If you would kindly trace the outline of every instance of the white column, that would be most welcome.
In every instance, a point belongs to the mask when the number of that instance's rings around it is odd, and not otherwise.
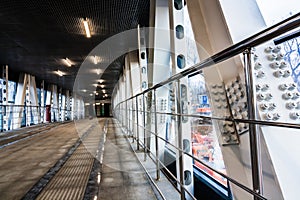
[[[38,110],[38,98],[36,84],[35,77],[31,75],[28,75],[29,85],[28,84],[29,92],[29,105],[31,106],[29,110],[30,110],[30,114],[31,122],[29,123],[38,124],[40,120],[40,116]]]
[[[174,75],[181,72],[187,68],[187,55],[186,42],[185,19],[184,6],[184,0],[170,0],[169,2],[170,16],[169,14],[170,22],[170,30],[171,45],[172,71]],[[176,151],[177,159],[177,177],[188,191],[193,195],[193,162],[192,158],[180,152]],[[180,116],[178,123],[177,129],[178,136],[177,144],[179,148],[184,149],[186,153],[192,154],[191,131],[191,121],[189,117]],[[176,99],[177,108],[179,108],[176,113],[186,114],[190,114],[189,107],[190,98],[188,86],[188,77],[184,77],[179,80],[177,84],[172,84],[175,86],[174,91],[177,91],[175,95]],[[192,199],[192,197],[186,193],[185,196],[186,199]]]
[[[74,95],[76,95],[72,93],[70,96],[70,116],[71,118],[69,119],[74,120],[74,111],[75,113],[74,106],[74,102],[75,104],[74,99],[75,98]]]
[[[22,119],[24,116],[24,112],[23,114],[24,109],[23,105],[24,106],[26,91],[27,77],[28,76],[22,73],[19,77],[19,81],[17,85],[17,90],[15,100],[15,107],[13,113],[13,129],[20,128],[21,126]]]
[[[68,120],[72,119],[71,118],[71,104],[70,91],[68,90],[66,90],[66,95],[65,93],[66,97],[66,108],[65,115]]]
[[[171,75],[170,60],[170,45],[169,22],[169,8],[167,0],[157,0],[151,1],[150,18],[150,24],[154,28],[150,35],[149,41],[150,45],[149,46],[155,47],[149,51],[148,74],[149,87],[155,84],[167,79]],[[164,86],[159,88],[156,92],[156,104],[160,105],[161,102],[169,105],[158,106],[157,112],[170,112],[169,104],[170,106],[169,97],[169,85]],[[158,133],[157,133],[159,137],[166,138],[167,127],[171,125],[171,117],[164,115],[158,115]],[[165,148],[165,142],[161,140],[158,140],[159,158],[164,164],[169,165],[170,163],[164,160],[164,151],[170,152]],[[151,151],[155,152],[155,139],[153,136],[150,143],[151,145]],[[155,130],[154,124],[151,125],[151,131],[154,132]],[[142,108],[142,104],[140,102],[139,108]],[[172,131],[168,130],[168,134]],[[139,118],[143,119],[141,115]]]
[[[8,122],[10,114],[10,109],[8,103],[8,67],[7,65],[2,67],[2,74],[1,79],[2,77],[1,88],[1,102],[2,100],[0,111],[2,112],[0,113],[2,118],[1,121],[1,127],[3,131],[7,131],[9,129],[8,124]]]
[[[58,107],[59,109],[58,102],[58,94],[57,85],[52,85],[52,103],[51,107],[52,111],[52,116],[54,117],[51,117],[51,121],[54,122],[52,121],[57,121],[59,120],[59,116]]]
[[[265,24],[255,0],[243,0],[239,1],[229,0],[213,0],[207,1],[196,0],[192,1],[187,1],[187,4],[194,32],[195,38],[201,47],[198,50],[200,58],[203,59],[207,57],[207,53],[211,55],[223,49],[252,35],[265,27]],[[227,175],[235,179],[250,188],[252,188],[249,138],[248,132],[240,136],[239,145],[221,145],[221,147]],[[242,60],[238,57],[236,57],[220,64],[215,67],[211,67],[203,70],[208,88],[207,89],[211,92],[213,85],[220,85],[225,84],[225,86],[234,81],[237,77],[241,77],[244,84],[244,72]],[[263,160],[265,169],[267,174],[266,178],[268,183],[264,185],[264,191],[270,199],[282,199],[282,195],[276,177],[272,163],[269,158]],[[231,183],[231,188],[235,199],[253,199],[244,192],[243,192]],[[216,125],[215,130],[219,138],[220,144],[224,144],[221,133],[222,131]],[[262,155],[268,155],[268,148],[262,142]],[[209,103],[213,106],[216,104],[212,98]],[[216,108],[212,112],[217,113]]]
[[[26,126],[30,126],[31,122],[31,109],[30,92],[30,88],[31,82],[30,77],[31,79],[30,75],[26,74],[25,73],[26,78],[25,78],[26,80],[25,85],[26,91],[25,98],[25,102],[26,118]]]
[[[52,106],[51,108],[52,104],[51,106],[52,102],[51,104],[52,100],[52,86],[50,85],[48,85],[48,88],[46,92],[46,99],[45,106],[49,106],[51,107],[50,110],[51,113],[50,116],[52,119]],[[46,121],[46,116],[47,114],[45,110],[44,121]]]
[[[45,122],[45,118],[44,120],[45,114],[45,91],[44,84],[44,80],[42,80],[40,91],[41,95],[40,93],[41,97],[40,108],[40,123],[41,123]]]
[[[61,94],[61,112],[60,110],[61,116],[61,121],[65,121],[66,115],[66,93],[65,92]]]

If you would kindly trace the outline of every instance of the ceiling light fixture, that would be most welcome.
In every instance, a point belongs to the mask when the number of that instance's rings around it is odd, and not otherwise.
[[[57,75],[61,76],[65,75],[64,74],[62,71],[58,70],[56,71],[55,71]]]
[[[96,69],[97,76],[98,75],[100,75],[101,71],[100,69]]]
[[[97,56],[94,56],[93,59],[95,65],[97,65],[99,60]]]
[[[84,18],[83,22],[86,34],[87,38],[90,38],[91,36],[90,30],[89,27],[88,22],[86,18]]]
[[[72,63],[68,58],[64,58],[66,59],[63,59],[64,63],[69,67],[73,66],[72,65]]]

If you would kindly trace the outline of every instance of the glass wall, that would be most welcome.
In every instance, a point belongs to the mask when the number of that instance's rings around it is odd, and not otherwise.
[[[292,77],[294,81],[297,85],[298,87],[298,91],[300,91],[300,68],[299,70],[300,64],[300,36],[293,38],[284,42],[280,44],[280,48],[282,49],[283,57],[284,55],[284,60],[291,71]],[[298,30],[298,34],[299,32],[300,30]]]
[[[192,139],[192,151],[193,155],[209,166],[225,174],[226,174],[224,163],[217,136],[214,130],[211,119],[196,118],[192,118],[191,123],[192,131],[191,135]],[[195,115],[206,116],[211,117],[211,107],[208,99],[208,94],[206,90],[204,78],[202,74],[197,74],[189,77],[189,84],[191,96],[191,114]],[[201,170],[211,176],[225,186],[227,186],[226,178],[225,180],[220,176],[197,161],[194,161],[194,165]]]
[[[300,4],[298,0],[287,0],[283,1],[275,0],[256,0],[257,3],[260,9],[262,15],[264,19],[267,26],[270,26],[275,24],[287,18],[300,12]]]

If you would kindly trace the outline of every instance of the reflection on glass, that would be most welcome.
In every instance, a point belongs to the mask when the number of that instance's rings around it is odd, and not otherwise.
[[[193,118],[191,121],[192,131],[191,135],[192,139],[192,151],[193,155],[203,162],[216,170],[226,174],[225,168],[222,155],[217,137],[212,124],[211,120],[206,120],[197,118]],[[197,114],[203,116],[211,116],[211,110],[210,105],[208,99],[204,78],[201,73],[193,76],[189,77],[189,85],[191,96],[191,114]],[[194,163],[199,169],[206,173],[225,186],[227,186],[227,180],[221,177],[221,176],[209,169],[199,162],[195,160]]]
[[[300,82],[300,37],[296,37],[281,44],[281,48],[284,55],[284,62],[282,62],[282,66],[280,66],[280,68],[284,68],[287,66],[291,69],[292,79],[293,77],[295,84],[296,82],[298,86],[298,90],[299,90]],[[295,85],[291,85],[291,87],[295,88]]]

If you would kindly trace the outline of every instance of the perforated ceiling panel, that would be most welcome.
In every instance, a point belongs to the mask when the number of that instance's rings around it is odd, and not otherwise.
[[[39,79],[51,83],[57,84],[61,87],[72,90],[75,77],[79,67],[90,51],[101,42],[114,34],[137,27],[138,23],[142,26],[148,26],[149,16],[149,0],[132,0],[130,1],[118,0],[25,0],[21,1],[17,0],[1,0],[0,5],[0,65],[8,64],[10,70],[15,73],[24,72],[34,75]],[[124,57],[120,57],[108,69],[104,77],[110,84],[106,90],[110,93],[119,76],[124,62]],[[82,23],[82,18],[88,18],[90,25],[92,37],[87,39]],[[66,57],[75,62],[73,66],[68,68],[60,61]],[[52,72],[56,70],[61,70],[67,72],[66,76],[59,77]]]

